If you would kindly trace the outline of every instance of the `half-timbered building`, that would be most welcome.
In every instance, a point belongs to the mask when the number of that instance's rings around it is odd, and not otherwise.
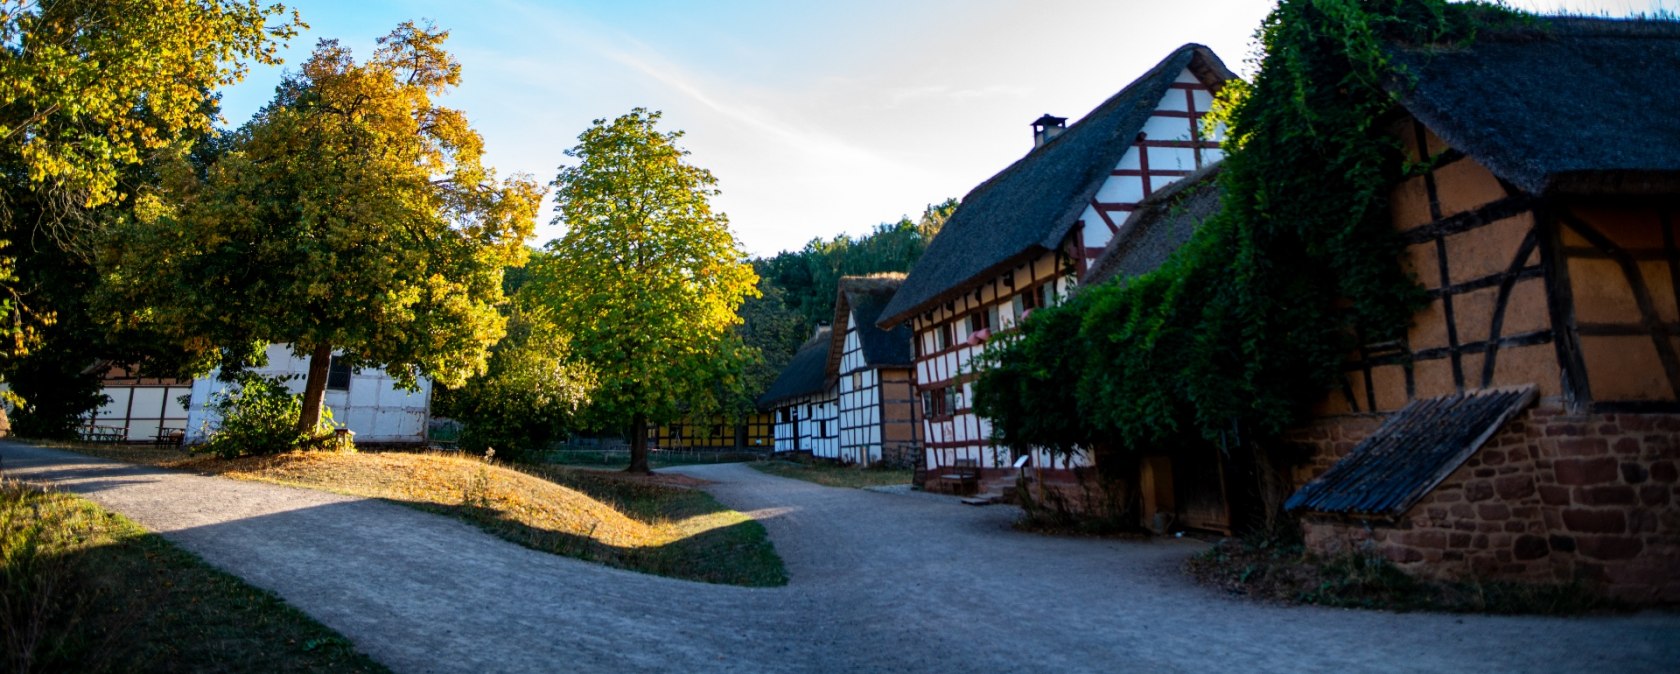
[[[860,277],[844,277],[839,280],[827,374],[838,395],[839,462],[872,466],[884,462],[894,465],[913,466],[920,454],[918,421],[912,375],[911,330],[907,324],[885,331],[875,323],[903,280],[903,274]]]
[[[1367,345],[1350,359],[1340,387],[1320,404],[1317,419],[1296,435],[1317,453],[1294,477],[1303,484],[1286,505],[1303,516],[1309,547],[1322,552],[1375,549],[1409,570],[1426,575],[1589,583],[1626,599],[1680,601],[1680,302],[1680,116],[1671,111],[1680,83],[1680,27],[1671,22],[1555,19],[1513,32],[1486,31],[1465,47],[1392,48],[1393,59],[1416,77],[1397,90],[1404,113],[1387,126],[1417,170],[1390,194],[1391,215],[1411,268],[1431,298],[1401,341]]]
[[[990,443],[990,423],[972,413],[973,359],[994,332],[1010,329],[1033,309],[1062,298],[1115,236],[1138,202],[1221,157],[1218,137],[1205,134],[1201,123],[1216,93],[1233,75],[1210,49],[1199,45],[1185,45],[1071,126],[1049,114],[1034,121],[1034,147],[1028,154],[968,193],[913,269],[877,322],[885,329],[908,323],[914,332],[915,378],[923,409],[922,438],[925,448],[923,463],[937,488],[941,467],[965,464],[979,467],[981,490],[1014,481],[1013,465],[1022,457],[1042,471],[1067,471],[1072,465],[1037,450],[1025,458]]]
[[[187,427],[191,380],[171,378],[147,377],[131,369],[101,361],[91,367],[102,372],[100,393],[106,397],[104,403],[84,417],[80,433],[83,438],[98,441],[175,443],[184,438]]]
[[[766,450],[772,447],[773,439],[771,414],[760,412],[739,420],[732,420],[721,414],[713,415],[703,418],[686,418],[663,425],[649,425],[649,447],[676,450],[724,450],[739,449]]]
[[[775,453],[794,453],[832,459],[839,459],[838,393],[827,380],[827,367],[832,346],[832,329],[823,325],[795,354],[789,363],[756,402],[760,410],[770,413],[773,425],[774,449]]]

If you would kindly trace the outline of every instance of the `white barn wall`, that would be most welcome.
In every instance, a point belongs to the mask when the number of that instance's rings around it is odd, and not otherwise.
[[[328,390],[324,396],[324,404],[331,409],[335,423],[352,430],[358,442],[391,443],[420,443],[426,440],[431,384],[430,380],[422,377],[417,391],[410,392],[398,388],[394,379],[382,370],[369,368],[352,374],[348,391]],[[210,376],[194,380],[191,390],[191,402],[187,416],[187,443],[197,443],[206,440],[210,431],[219,421],[219,417],[208,407],[211,394],[231,386],[217,379],[215,371]],[[267,348],[268,365],[252,371],[265,376],[294,376],[286,384],[293,393],[301,393],[306,384],[308,360],[293,355],[289,346],[275,344]]]

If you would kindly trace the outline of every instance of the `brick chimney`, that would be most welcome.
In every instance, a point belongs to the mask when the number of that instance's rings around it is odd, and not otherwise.
[[[1042,146],[1065,131],[1066,118],[1053,116],[1047,113],[1032,122],[1034,144],[1035,148]]]

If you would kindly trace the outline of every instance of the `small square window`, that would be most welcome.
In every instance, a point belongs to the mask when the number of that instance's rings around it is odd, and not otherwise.
[[[326,386],[326,390],[349,391],[353,369],[340,357],[333,356],[330,363]]]

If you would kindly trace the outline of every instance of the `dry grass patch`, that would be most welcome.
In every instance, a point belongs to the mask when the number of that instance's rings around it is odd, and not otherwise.
[[[130,521],[87,501],[64,493],[8,482],[0,486],[0,637],[5,645],[0,671],[386,671],[381,666],[356,652],[347,641],[272,595],[213,568]]]
[[[762,525],[694,488],[702,481],[675,475],[644,477],[550,466],[506,465],[463,454],[294,452],[275,456],[222,459],[190,456],[175,450],[75,447],[75,451],[220,476],[331,491],[351,495],[383,499],[462,519],[505,539],[540,550],[642,572],[704,582],[751,586],[785,585],[786,573]]]

